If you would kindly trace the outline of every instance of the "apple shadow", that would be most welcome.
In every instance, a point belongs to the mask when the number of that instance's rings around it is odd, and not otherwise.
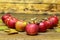
[[[31,36],[36,36],[40,34],[38,34],[32,35],[28,34],[26,35]]]

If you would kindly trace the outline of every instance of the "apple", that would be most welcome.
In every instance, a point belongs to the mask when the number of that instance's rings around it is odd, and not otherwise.
[[[7,22],[13,18],[11,17],[9,17],[5,19],[5,23],[7,26]]]
[[[45,23],[41,21],[39,24],[39,32],[46,32],[47,30],[46,24]]]
[[[59,20],[57,16],[52,16],[47,19],[50,20],[50,22],[52,22],[54,27],[56,25],[57,25]]]
[[[7,22],[7,26],[10,28],[15,28],[15,24],[18,20],[15,18],[10,18]]]
[[[49,29],[53,28],[53,23],[49,21],[51,20],[46,19],[43,21],[45,24],[47,29]]]
[[[27,24],[27,22],[23,21],[17,21],[15,25],[15,27],[17,31],[22,31],[20,32],[25,31],[25,28]]]
[[[4,14],[1,18],[4,23],[5,23],[5,19],[11,16],[10,14]]]
[[[53,23],[49,21],[51,20],[48,20],[46,17],[45,19],[43,19],[44,24],[45,23],[47,29],[53,28]]]
[[[27,24],[26,29],[26,33],[29,35],[34,35],[38,34],[38,32],[39,28],[37,24],[31,23],[29,24]]]

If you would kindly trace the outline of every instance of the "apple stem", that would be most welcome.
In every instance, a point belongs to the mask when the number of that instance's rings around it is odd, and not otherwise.
[[[26,23],[30,24],[33,22],[29,21]]]
[[[45,21],[43,20],[49,20],[47,18],[45,18],[41,20]]]
[[[35,25],[36,21],[37,18],[34,18],[30,20],[32,20],[32,24],[33,22]]]
[[[34,25],[36,23],[34,19],[33,21]]]
[[[43,21],[38,21],[41,22]]]

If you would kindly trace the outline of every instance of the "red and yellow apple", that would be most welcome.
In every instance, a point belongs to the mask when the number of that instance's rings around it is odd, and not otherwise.
[[[17,31],[22,31],[20,32],[25,31],[25,28],[27,24],[27,22],[23,21],[17,21],[15,25],[15,27]]]

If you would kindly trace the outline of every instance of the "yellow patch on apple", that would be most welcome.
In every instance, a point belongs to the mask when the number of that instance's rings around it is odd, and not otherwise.
[[[16,30],[19,31],[25,31],[25,28],[27,24],[27,22],[21,21],[17,21],[15,25]]]

